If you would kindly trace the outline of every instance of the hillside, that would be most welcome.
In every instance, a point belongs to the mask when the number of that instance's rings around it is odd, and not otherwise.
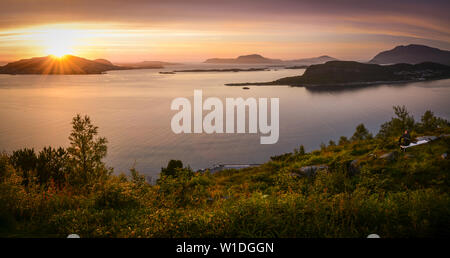
[[[96,59],[92,61],[95,61],[93,62],[101,63],[107,65],[114,66],[114,64],[108,60],[104,59]]]
[[[230,83],[225,85],[232,86],[255,85],[285,85],[296,86],[315,87],[328,86],[339,87],[353,85],[357,85],[398,82],[426,80],[450,78],[450,66],[433,63],[423,63],[414,65],[408,64],[400,64],[385,66],[374,64],[367,64],[350,61],[331,61],[324,64],[314,65],[308,67],[303,75],[283,78],[270,82],[244,83]]]
[[[24,59],[14,62],[12,62],[0,68],[0,74],[100,74],[106,71],[113,70],[118,70],[131,69],[129,68],[112,65],[109,61],[102,59],[94,61],[71,55],[67,55],[60,58],[51,55],[44,57],[36,57],[28,59]]]
[[[437,48],[434,48],[422,45],[416,45],[413,44],[405,46],[398,46],[390,50],[381,52],[374,57],[369,63],[378,64],[392,64],[401,63],[416,64],[424,62],[432,62],[441,64],[450,65],[450,51],[441,50]]]
[[[217,173],[195,172],[180,161],[173,160],[162,170],[156,185],[146,184],[144,176],[132,168],[128,177],[124,174],[114,175],[99,158],[85,166],[76,166],[81,162],[79,142],[73,141],[68,149],[47,147],[38,153],[33,149],[22,149],[9,154],[0,154],[0,237],[63,237],[75,233],[83,237],[258,237],[305,237],[310,238],[355,237],[364,238],[373,232],[384,238],[415,237],[450,237],[450,160],[448,156],[450,149],[450,125],[448,121],[434,116],[429,110],[417,123],[404,107],[394,107],[395,117],[382,125],[375,138],[361,123],[350,138],[331,139],[318,150],[306,152],[302,144],[292,152],[273,157],[263,165],[239,170],[225,170]],[[88,152],[96,158],[106,156],[106,141],[91,130],[89,117],[76,116],[73,121],[72,138],[93,136]],[[400,152],[397,145],[398,137],[406,126],[411,129],[413,139],[423,136],[433,141]]]

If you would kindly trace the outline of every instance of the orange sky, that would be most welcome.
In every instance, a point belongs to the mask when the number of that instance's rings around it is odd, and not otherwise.
[[[152,60],[173,61],[200,61],[214,57],[235,57],[239,55],[257,53],[271,58],[292,59],[329,55],[340,59],[366,61],[379,52],[403,44],[423,44],[444,49],[450,49],[450,22],[448,14],[450,7],[448,1],[316,1],[289,1],[244,0],[212,1],[201,0],[189,1],[118,1],[26,0],[1,0],[0,5],[0,62],[58,53],[68,53],[88,58],[104,58],[117,62]]]

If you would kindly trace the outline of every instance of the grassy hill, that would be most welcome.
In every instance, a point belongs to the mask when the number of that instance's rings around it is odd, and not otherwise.
[[[450,206],[449,185],[450,161],[447,156],[450,150],[450,124],[427,111],[417,123],[404,107],[395,107],[395,117],[381,126],[379,133],[375,137],[360,124],[351,138],[341,137],[338,142],[331,141],[316,151],[306,152],[302,146],[292,152],[275,156],[261,166],[238,170],[226,170],[214,174],[197,172],[183,166],[182,161],[172,161],[163,169],[156,185],[147,184],[144,177],[132,168],[129,175],[112,175],[100,160],[106,153],[106,139],[96,137],[97,132],[87,119],[74,118],[74,129],[71,134],[71,146],[66,150],[42,150],[38,155],[29,149],[2,155],[0,159],[0,235],[12,237],[48,236],[64,237],[73,232],[83,237],[364,237],[375,232],[383,237],[450,237]],[[412,136],[429,135],[437,136],[434,141],[400,152],[396,141],[404,127],[412,130]],[[88,144],[94,150],[86,156],[79,152],[77,135],[83,135],[90,128],[94,140]],[[92,167],[79,166],[79,157],[87,157]]]

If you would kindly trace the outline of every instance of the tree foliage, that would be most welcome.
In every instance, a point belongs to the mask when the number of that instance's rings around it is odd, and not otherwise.
[[[417,131],[422,132],[429,131],[433,131],[439,128],[443,128],[447,126],[449,126],[449,122],[446,120],[439,117],[436,117],[432,111],[428,110],[422,115],[421,120],[421,122],[416,125],[416,127]]]
[[[357,141],[370,139],[372,138],[372,134],[365,128],[364,124],[360,123],[356,128],[356,130],[355,132],[351,138],[352,141]]]
[[[409,114],[408,109],[404,106],[393,106],[395,116],[389,121],[381,125],[380,131],[377,136],[383,138],[395,136],[396,137],[400,136],[406,130],[413,130],[415,127],[415,122],[413,116]]]
[[[107,140],[103,137],[98,137],[98,127],[93,125],[90,118],[87,116],[82,117],[81,115],[77,114],[72,121],[72,131],[69,137],[70,142],[70,146],[67,150],[68,155],[71,166],[71,175],[69,180],[77,184],[85,184],[97,181],[106,177],[109,172],[102,160],[107,155]]]
[[[182,169],[183,169],[183,165],[182,161],[178,160],[170,160],[166,168],[161,168],[161,176],[171,176],[176,177],[178,172]]]

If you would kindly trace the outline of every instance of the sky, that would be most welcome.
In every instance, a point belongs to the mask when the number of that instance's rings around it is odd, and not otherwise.
[[[114,62],[134,62],[148,60],[195,62],[216,57],[228,58],[257,53],[269,58],[296,59],[327,55],[344,60],[367,61],[379,52],[399,45],[420,44],[450,50],[450,1],[384,0],[371,1],[357,0],[270,0],[144,0],[119,1],[115,0],[0,0],[0,61],[9,61],[51,54],[72,54],[92,59],[105,58]]]

